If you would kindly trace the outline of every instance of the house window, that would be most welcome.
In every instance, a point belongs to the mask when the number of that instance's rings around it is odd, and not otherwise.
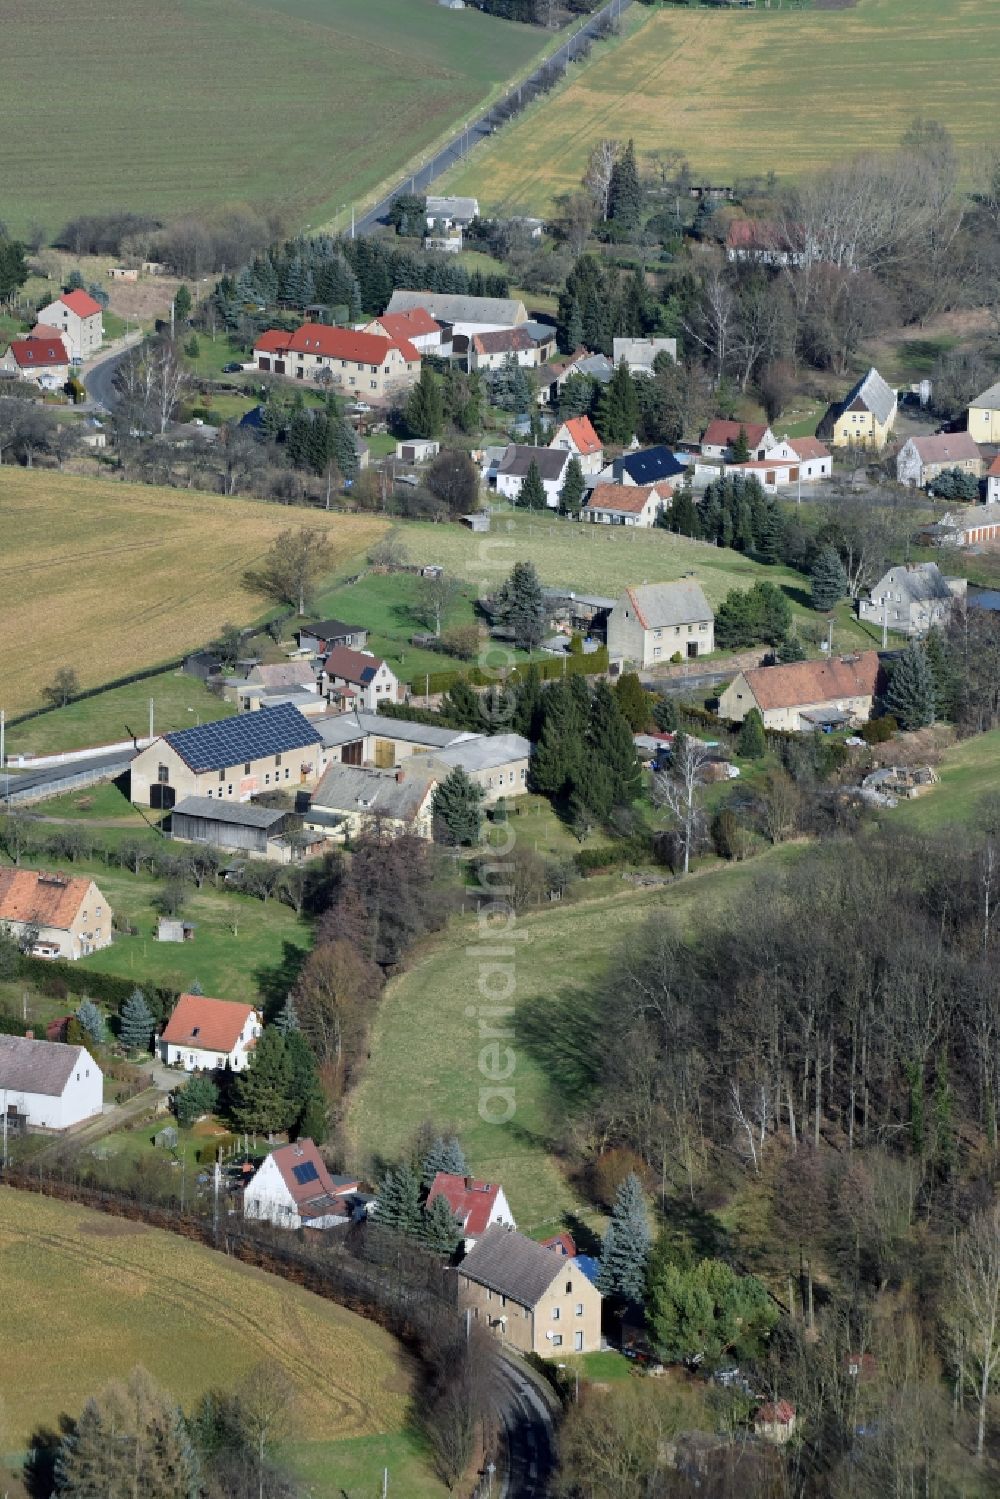
[[[265,785],[269,785],[270,781],[270,773],[265,773]]]
[[[573,1285],[570,1279],[566,1284],[566,1293],[567,1295],[572,1293]]]
[[[582,1331],[577,1331],[574,1336],[574,1350],[582,1353],[584,1345],[584,1335]]]
[[[159,784],[169,784],[169,767],[163,764],[158,765],[157,778]]]
[[[251,772],[251,766],[252,762],[245,762],[244,767],[244,774],[248,776]]]
[[[575,1316],[582,1316],[584,1312],[584,1307],[583,1303],[577,1303],[575,1307]]]
[[[561,1347],[563,1343],[563,1339],[561,1334],[554,1334],[551,1340],[553,1347]]]
[[[278,767],[282,764],[282,757],[280,752],[275,754],[275,766]]]
[[[231,796],[233,793],[233,785],[228,783],[227,790],[227,794]]]
[[[218,774],[220,783],[225,780],[226,771],[224,768],[219,770]]]
[[[559,1320],[561,1313],[561,1309],[557,1306],[553,1308],[552,1315],[553,1320]]]

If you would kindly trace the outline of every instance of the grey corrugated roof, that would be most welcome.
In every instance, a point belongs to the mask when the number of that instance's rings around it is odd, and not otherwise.
[[[74,1071],[85,1057],[88,1066],[98,1066],[83,1047],[0,1034],[0,1090],[23,1093],[31,1093],[57,1097],[61,1095]]]
[[[499,466],[498,473],[517,478],[525,478],[533,460],[535,464],[542,480],[558,480],[562,475],[571,455],[566,450],[511,444],[506,450]]]
[[[545,1294],[557,1276],[566,1272],[567,1264],[564,1258],[514,1230],[498,1225],[492,1225],[480,1237],[459,1266],[459,1274],[528,1308],[534,1307]]]
[[[616,365],[624,357],[628,363],[647,363],[651,365],[656,356],[663,351],[676,360],[677,339],[673,338],[623,338],[613,338],[613,357]]]
[[[408,820],[415,816],[435,778],[424,769],[411,770],[408,765],[400,780],[395,772],[383,772],[343,765],[332,765],[324,774],[312,798],[312,806],[328,813],[347,813],[361,811],[370,815],[384,815],[395,819]]]
[[[325,744],[330,748],[353,742],[364,736],[377,736],[402,742],[424,744],[431,748],[445,747],[474,736],[465,731],[420,723],[362,711],[355,711],[314,720]]]
[[[675,582],[635,586],[625,591],[643,627],[649,629],[668,627],[686,623],[707,621],[713,618],[713,611],[699,584],[690,579]]]
[[[859,402],[883,425],[889,420],[896,405],[896,394],[873,366],[862,379],[849,392],[843,403],[843,409],[848,411],[855,402]]]
[[[508,765],[512,761],[529,758],[533,748],[531,740],[516,734],[489,736],[474,736],[423,756],[415,756],[410,758],[441,766],[452,768],[459,765],[468,772],[488,770]]]
[[[217,822],[250,827],[268,828],[289,815],[288,809],[258,806],[211,797],[189,796],[176,803],[171,814],[208,818]]]
[[[407,311],[419,307],[425,308],[434,319],[453,324],[463,322],[514,326],[527,320],[523,302],[516,299],[488,298],[396,289],[385,312],[392,314]]]
[[[426,211],[429,216],[459,218],[465,218],[470,221],[479,215],[478,199],[472,197],[444,196],[428,195],[426,199]]]

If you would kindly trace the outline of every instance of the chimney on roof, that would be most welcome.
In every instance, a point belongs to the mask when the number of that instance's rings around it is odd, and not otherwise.
[[[472,1190],[475,1184],[474,1179],[470,1176],[466,1175],[464,1179],[464,1185],[467,1190]]]
[[[395,779],[397,783],[402,783],[405,778],[405,771],[401,768],[397,768],[395,774]]]
[[[33,1029],[27,1029],[25,1032],[25,1039],[34,1040],[35,1038],[35,1034]]]

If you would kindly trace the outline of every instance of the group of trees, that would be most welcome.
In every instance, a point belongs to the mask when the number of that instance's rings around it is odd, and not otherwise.
[[[591,688],[582,676],[572,676],[542,687],[533,706],[525,702],[521,717],[530,706],[531,727],[537,747],[531,763],[531,787],[554,800],[581,830],[595,822],[606,822],[616,808],[629,807],[639,792],[641,779],[630,726],[612,689],[601,679]]]

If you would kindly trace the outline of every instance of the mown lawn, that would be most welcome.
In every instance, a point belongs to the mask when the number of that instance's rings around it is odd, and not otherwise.
[[[425,1120],[458,1134],[475,1174],[503,1184],[520,1228],[534,1236],[553,1231],[575,1215],[594,1220],[564,1176],[553,1148],[570,1109],[586,1099],[593,1081],[589,1070],[613,1038],[602,1036],[599,1016],[590,1012],[591,995],[606,978],[615,948],[650,917],[675,912],[682,921],[730,898],[755,878],[759,869],[795,859],[797,850],[786,845],[745,864],[726,866],[650,891],[613,878],[576,888],[578,898],[524,913],[517,918],[514,963],[513,1037],[514,1072],[504,1086],[514,1089],[514,1115],[507,1123],[489,1123],[480,1114],[481,1086],[491,1086],[479,1072],[479,1007],[490,1003],[479,998],[480,969],[493,960],[479,955],[474,921],[458,918],[444,936],[431,941],[410,970],[388,985],[373,1026],[368,1067],[349,1104],[347,1128],[351,1157],[360,1166],[396,1158]],[[487,1099],[486,1112],[498,1111]]]
[[[70,866],[70,874],[91,873],[118,917],[126,916],[138,930],[138,936],[117,936],[112,946],[80,960],[77,967],[123,976],[141,986],[144,981],[181,991],[197,980],[206,994],[258,1004],[280,1003],[311,943],[310,927],[286,905],[273,898],[264,903],[221,887],[188,888],[182,915],[196,926],[194,939],[183,944],[159,942],[155,936],[158,918],[151,902],[162,885],[147,874],[136,875],[86,859]]]
[[[640,159],[663,153],[665,143],[688,159],[698,181],[729,183],[748,175],[796,176],[844,161],[858,152],[892,150],[916,115],[942,122],[951,131],[971,173],[974,151],[988,140],[1000,95],[1000,34],[992,0],[863,0],[843,8],[664,9],[627,18],[622,42],[595,48],[591,62],[570,69],[565,84],[492,138],[445,178],[441,191],[476,194],[486,209],[546,214],[559,194],[578,190],[592,146],[601,138],[634,139]]]
[[[231,1389],[260,1362],[282,1369],[295,1391],[288,1443],[318,1499],[338,1499],[360,1470],[367,1484],[369,1469],[360,1469],[357,1445],[382,1443],[388,1457],[407,1461],[397,1492],[429,1497],[442,1492],[429,1477],[408,1427],[410,1365],[399,1345],[376,1325],[298,1287],[170,1234],[30,1194],[0,1187],[0,1339],[5,1361],[3,1451],[14,1458],[40,1428],[58,1431],[61,1414],[77,1415],[87,1397],[109,1379],[124,1378],[140,1363],[188,1410],[208,1388]]]
[[[149,705],[152,698],[154,733],[163,733],[226,717],[235,713],[235,706],[209,692],[202,681],[179,670],[164,672],[75,702],[42,714],[10,729],[7,736],[8,752],[12,758],[20,754],[47,754],[127,740],[131,733],[143,738],[149,730]]]
[[[40,815],[46,818],[66,819],[85,823],[102,822],[113,822],[138,831],[147,829],[148,824],[115,783],[104,783],[78,791],[69,792],[32,807],[29,815]]]
[[[448,1491],[432,1472],[425,1446],[419,1434],[409,1428],[377,1435],[330,1441],[316,1440],[288,1444],[283,1450],[284,1457],[309,1494],[320,1495],[331,1492],[341,1499],[372,1499],[381,1494],[384,1470],[389,1474],[388,1494],[413,1499],[443,1499]]]

